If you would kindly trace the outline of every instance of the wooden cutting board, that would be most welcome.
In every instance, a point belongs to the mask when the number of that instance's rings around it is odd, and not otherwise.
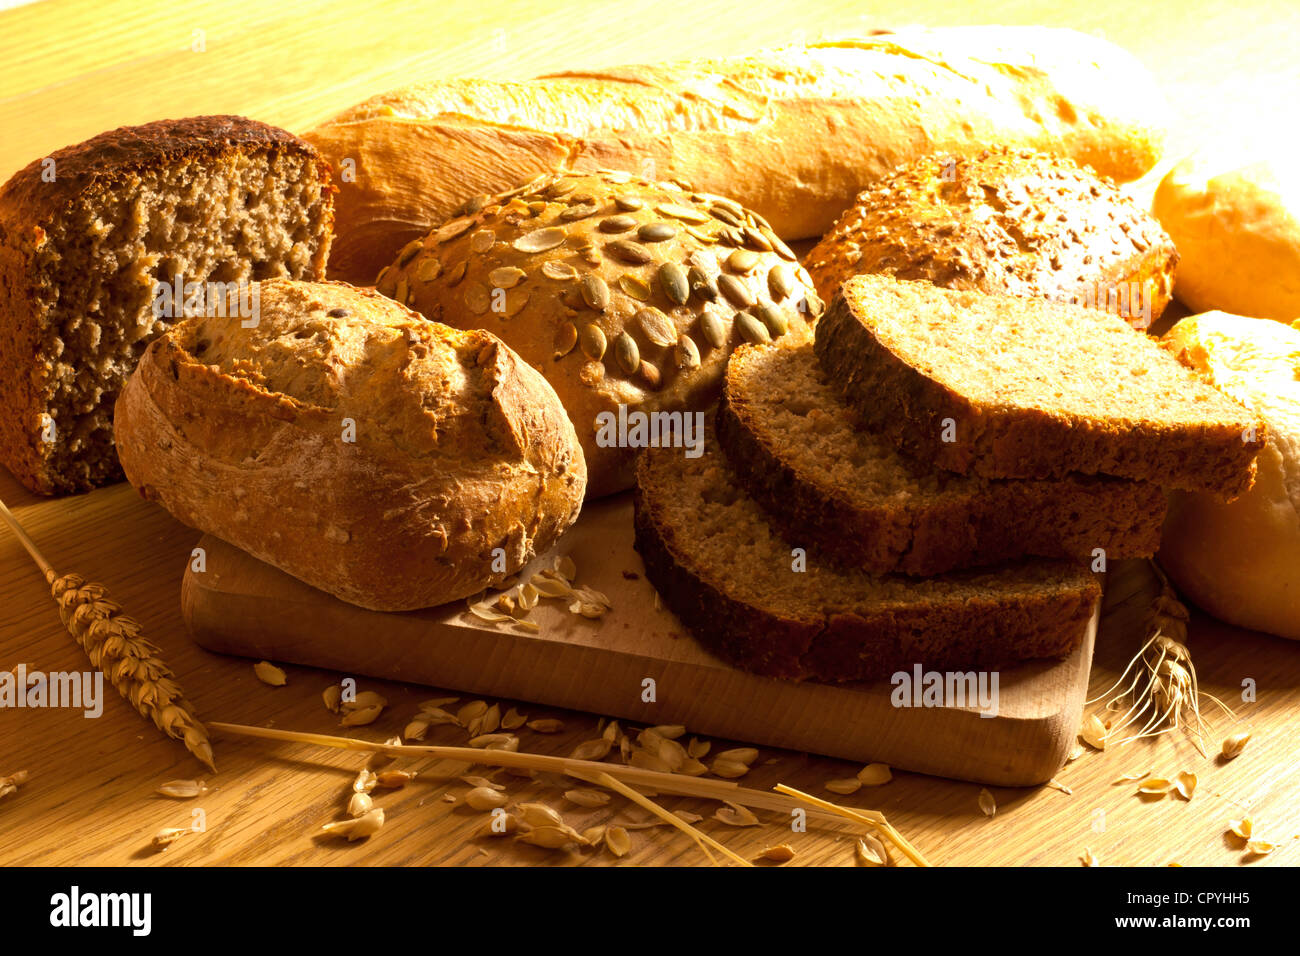
[[[208,650],[499,697],[526,700],[650,724],[684,724],[693,732],[864,762],[881,761],[898,768],[997,785],[1034,785],[1049,780],[1064,763],[1079,725],[1099,615],[1094,615],[1085,644],[1065,661],[1024,664],[1000,673],[997,716],[985,717],[972,708],[893,707],[889,681],[840,685],[790,682],[757,676],[732,668],[702,648],[672,614],[661,608],[632,544],[631,498],[627,495],[592,503],[553,553],[542,557],[529,568],[549,566],[555,554],[571,555],[578,569],[577,581],[606,593],[613,607],[600,621],[571,614],[560,600],[542,601],[531,613],[540,634],[484,622],[467,613],[464,602],[405,614],[373,612],[337,600],[211,536],[202,538],[206,570],[187,572],[182,585],[182,611],[193,638]],[[647,678],[654,681],[654,702],[643,701]]]

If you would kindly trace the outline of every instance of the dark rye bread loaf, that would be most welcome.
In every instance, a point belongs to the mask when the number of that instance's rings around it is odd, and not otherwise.
[[[848,279],[816,329],[815,351],[823,368],[854,410],[912,457],[957,472],[997,478],[1060,478],[1072,472],[1109,475],[1153,482],[1162,486],[1234,497],[1250,487],[1266,427],[1243,407],[1199,379],[1158,344],[1112,315],[1069,304],[938,288],[930,284],[866,275]]]
[[[61,150],[18,171],[0,191],[0,462],[32,491],[49,494],[85,490],[121,477],[112,442],[112,409],[121,387],[149,343],[181,316],[186,301],[169,303],[156,296],[155,283],[237,284],[278,277],[323,278],[333,222],[333,189],[328,166],[311,145],[283,130],[238,116],[202,116],[117,129]]]
[[[918,663],[937,670],[992,668],[1022,660],[1065,656],[1082,642],[1100,590],[1093,576],[1079,564],[1038,559],[991,570],[920,579],[837,568],[809,549],[806,571],[793,571],[791,545],[774,530],[762,508],[740,488],[716,444],[711,442],[703,456],[690,460],[678,448],[647,449],[640,458],[635,499],[635,543],[650,579],[665,603],[707,648],[738,667],[772,677],[840,681],[880,678]]]
[[[995,480],[941,471],[907,458],[886,438],[861,423],[826,380],[810,345],[793,348],[745,345],[731,355],[716,427],[719,442],[741,481],[793,543],[813,540],[836,560],[871,571],[931,575],[959,568],[991,564],[1027,555],[1089,560],[1100,547],[1108,559],[1152,556],[1158,548],[1166,506],[1164,491],[1154,484],[1103,477],[1074,475],[1060,480]]]

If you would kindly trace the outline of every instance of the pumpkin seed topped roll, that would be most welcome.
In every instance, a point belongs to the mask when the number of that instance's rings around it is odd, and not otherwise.
[[[701,412],[717,400],[728,355],[741,342],[807,343],[823,306],[794,255],[762,218],[728,199],[696,193],[677,183],[657,183],[615,171],[592,174],[570,173],[539,178],[518,189],[472,202],[461,215],[407,246],[377,278],[377,289],[433,319],[460,328],[483,328],[498,336],[550,380],[575,425],[589,467],[589,497],[631,487],[635,449],[598,440],[602,412]]]

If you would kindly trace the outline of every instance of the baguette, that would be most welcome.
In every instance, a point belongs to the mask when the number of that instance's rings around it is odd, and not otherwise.
[[[373,291],[360,291],[343,283],[261,282],[259,322],[247,329],[236,319],[195,316],[153,342],[117,402],[115,426],[122,469],[144,497],[158,501],[180,521],[212,534],[344,601],[377,611],[409,610],[456,600],[499,583],[553,544],[578,516],[586,482],[581,448],[557,398],[543,378],[488,332],[460,331],[431,323]]]
[[[405,244],[439,224],[471,197],[503,191],[544,172],[611,167],[656,180],[682,179],[702,190],[728,196],[766,217],[780,236],[790,241],[824,233],[861,190],[903,163],[938,150],[963,155],[991,145],[1026,147],[1072,158],[1115,180],[1130,181],[1152,168],[1161,153],[1166,107],[1151,77],[1130,54],[1100,38],[1062,28],[977,26],[922,30],[768,51],[742,58],[689,61],[556,74],[518,83],[463,78],[421,83],[373,97],[304,134],[333,163],[339,187],[338,231],[329,266],[331,277],[369,284]]]

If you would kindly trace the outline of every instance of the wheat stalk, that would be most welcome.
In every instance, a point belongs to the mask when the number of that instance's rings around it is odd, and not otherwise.
[[[1197,672],[1185,643],[1189,611],[1179,598],[1167,576],[1154,560],[1149,564],[1162,586],[1147,615],[1146,640],[1113,685],[1086,703],[1106,699],[1105,709],[1114,711],[1131,701],[1129,707],[1105,732],[1104,741],[1120,746],[1138,740],[1184,729],[1194,746],[1204,756],[1204,732],[1207,726],[1200,709],[1201,698],[1212,701],[1234,720],[1237,716],[1224,702],[1200,688]],[[1131,673],[1132,679],[1123,687]]]
[[[182,740],[187,749],[206,766],[215,772],[213,754],[206,729],[195,715],[193,706],[185,697],[173,673],[159,656],[159,648],[141,636],[141,624],[121,613],[121,606],[108,598],[108,591],[103,585],[87,582],[77,574],[58,575],[4,503],[0,500],[0,515],[43,573],[64,624],[95,667],[102,671],[117,690],[141,715],[152,720],[159,729],[170,737]]]
[[[929,865],[921,853],[900,835],[878,811],[864,809],[847,812],[845,808],[802,794],[797,798],[791,797],[787,788],[778,787],[779,794],[744,788],[733,781],[707,779],[594,761],[504,750],[486,750],[456,746],[389,744],[316,733],[215,722],[210,725],[214,731],[258,738],[309,744],[323,747],[384,754],[390,756],[422,756],[464,763],[560,773],[590,781],[593,774],[606,774],[625,783],[638,785],[661,793],[728,802],[750,808],[787,812],[801,808],[809,817],[835,823],[848,819],[879,831],[904,854],[921,866]],[[809,810],[804,802],[812,803],[814,809]]]
[[[606,771],[588,774],[570,769],[569,774],[615,791],[691,837],[711,860],[710,847],[741,866],[750,867],[750,863],[720,843],[664,809],[656,803],[612,776]]]

